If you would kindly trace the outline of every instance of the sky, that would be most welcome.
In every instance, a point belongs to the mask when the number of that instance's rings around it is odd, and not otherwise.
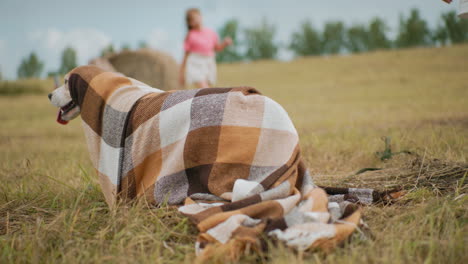
[[[220,28],[227,19],[237,18],[242,29],[257,25],[265,18],[277,28],[276,40],[280,43],[287,44],[291,35],[304,20],[310,20],[319,30],[327,20],[340,20],[349,25],[356,23],[364,23],[377,16],[388,22],[394,36],[397,29],[400,15],[408,15],[411,8],[418,8],[431,27],[435,27],[440,21],[440,13],[457,9],[458,0],[454,0],[450,5],[440,0],[333,0],[281,0],[199,0],[195,1],[179,0],[136,0],[132,1],[126,0],[0,0],[0,71],[5,79],[14,79],[21,60],[33,50],[45,64],[44,74],[59,69],[61,53],[66,46],[72,46],[77,52],[78,64],[85,64],[91,59],[99,55],[101,50],[111,43],[118,49],[127,44],[133,48],[137,47],[139,42],[144,41],[151,47],[170,53],[179,62],[183,53],[182,44],[186,31],[184,16],[185,10],[191,7],[197,7],[201,10],[205,26],[216,30]],[[291,59],[293,54],[282,48],[279,55],[280,59]]]

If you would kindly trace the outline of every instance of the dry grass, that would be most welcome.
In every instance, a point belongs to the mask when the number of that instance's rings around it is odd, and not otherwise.
[[[265,61],[248,64],[221,65],[219,71],[222,85],[251,85],[280,102],[290,114],[300,132],[302,150],[317,183],[375,185],[375,181],[408,184],[410,193],[396,204],[365,207],[364,216],[375,238],[366,240],[357,235],[347,244],[328,255],[318,252],[300,254],[279,246],[260,256],[253,254],[245,256],[241,261],[283,263],[299,262],[334,263],[464,263],[468,258],[466,246],[468,210],[463,171],[447,182],[450,188],[440,193],[441,182],[434,184],[414,184],[415,178],[432,180],[431,174],[459,166],[466,169],[468,149],[467,139],[468,131],[468,45],[445,48],[381,52],[346,57],[306,58],[287,63]],[[143,203],[110,211],[105,204],[89,160],[79,120],[61,127],[54,122],[56,110],[49,104],[45,95],[37,96],[0,97],[0,263],[169,263],[192,262],[194,258],[193,244],[196,234],[195,228],[172,208],[165,207],[150,209]],[[392,137],[393,151],[409,150],[424,158],[412,168],[413,156],[401,154],[388,161],[381,161],[374,152],[383,150],[382,136]],[[385,170],[366,173],[346,178],[363,167],[379,167]],[[423,169],[401,181],[402,177],[417,170],[418,166]]]
[[[355,187],[364,186],[382,191],[389,190],[416,190],[423,187],[429,188],[441,194],[452,193],[466,193],[468,185],[466,178],[468,174],[468,163],[459,163],[434,159],[425,159],[425,157],[416,156],[412,158],[405,158],[403,164],[396,164],[396,162],[391,162],[385,165],[386,168],[378,168],[379,170],[355,174],[339,179],[335,177],[328,179],[328,185],[334,186],[351,187]]]
[[[16,96],[28,94],[43,94],[50,90],[50,87],[53,87],[53,82],[51,79],[44,81],[36,79],[24,79],[26,80],[8,81],[0,81],[0,96]]]

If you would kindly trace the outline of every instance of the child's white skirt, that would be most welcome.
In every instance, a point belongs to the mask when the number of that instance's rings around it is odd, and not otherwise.
[[[212,85],[216,83],[216,76],[217,72],[216,65],[215,56],[209,56],[203,55],[196,53],[190,53],[188,56],[185,67],[185,81],[187,85],[203,82],[207,82]]]
[[[468,19],[468,0],[459,0],[459,8],[458,13],[459,17],[464,19]]]

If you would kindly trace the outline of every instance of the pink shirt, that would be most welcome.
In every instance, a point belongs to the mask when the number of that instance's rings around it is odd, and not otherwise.
[[[208,56],[215,56],[215,47],[218,42],[218,37],[216,33],[212,30],[207,28],[203,28],[199,30],[191,30],[189,31],[184,43],[184,50],[187,52],[192,52]]]

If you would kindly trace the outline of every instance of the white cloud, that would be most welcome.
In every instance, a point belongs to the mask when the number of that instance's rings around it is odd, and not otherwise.
[[[2,61],[3,57],[5,54],[6,53],[6,49],[7,45],[5,40],[0,39],[0,61]]]
[[[6,41],[1,39],[0,40],[0,61],[2,61],[6,51]]]
[[[147,38],[148,45],[152,48],[158,50],[168,53],[172,56],[178,61],[180,61],[183,54],[182,40],[178,40],[171,38],[167,31],[157,28],[152,30],[149,34]]]
[[[89,60],[99,55],[102,49],[111,43],[111,38],[102,32],[95,29],[84,28],[80,29],[80,28],[64,32],[54,28],[50,28],[44,31],[37,31],[29,34],[29,38],[30,40],[38,43],[38,48],[42,56],[46,56],[46,65],[49,70],[55,70],[59,67],[61,54],[65,47],[70,46],[76,50],[77,54],[78,65],[87,64]]]
[[[13,75],[13,72],[11,71],[11,67],[7,67],[9,66],[8,61],[7,45],[7,41],[5,40],[0,39],[0,75],[2,79],[5,79]]]
[[[166,31],[159,28],[155,29],[153,29],[150,33],[148,37],[148,44],[152,47],[158,49],[164,49],[168,47],[169,47],[169,35]]]

